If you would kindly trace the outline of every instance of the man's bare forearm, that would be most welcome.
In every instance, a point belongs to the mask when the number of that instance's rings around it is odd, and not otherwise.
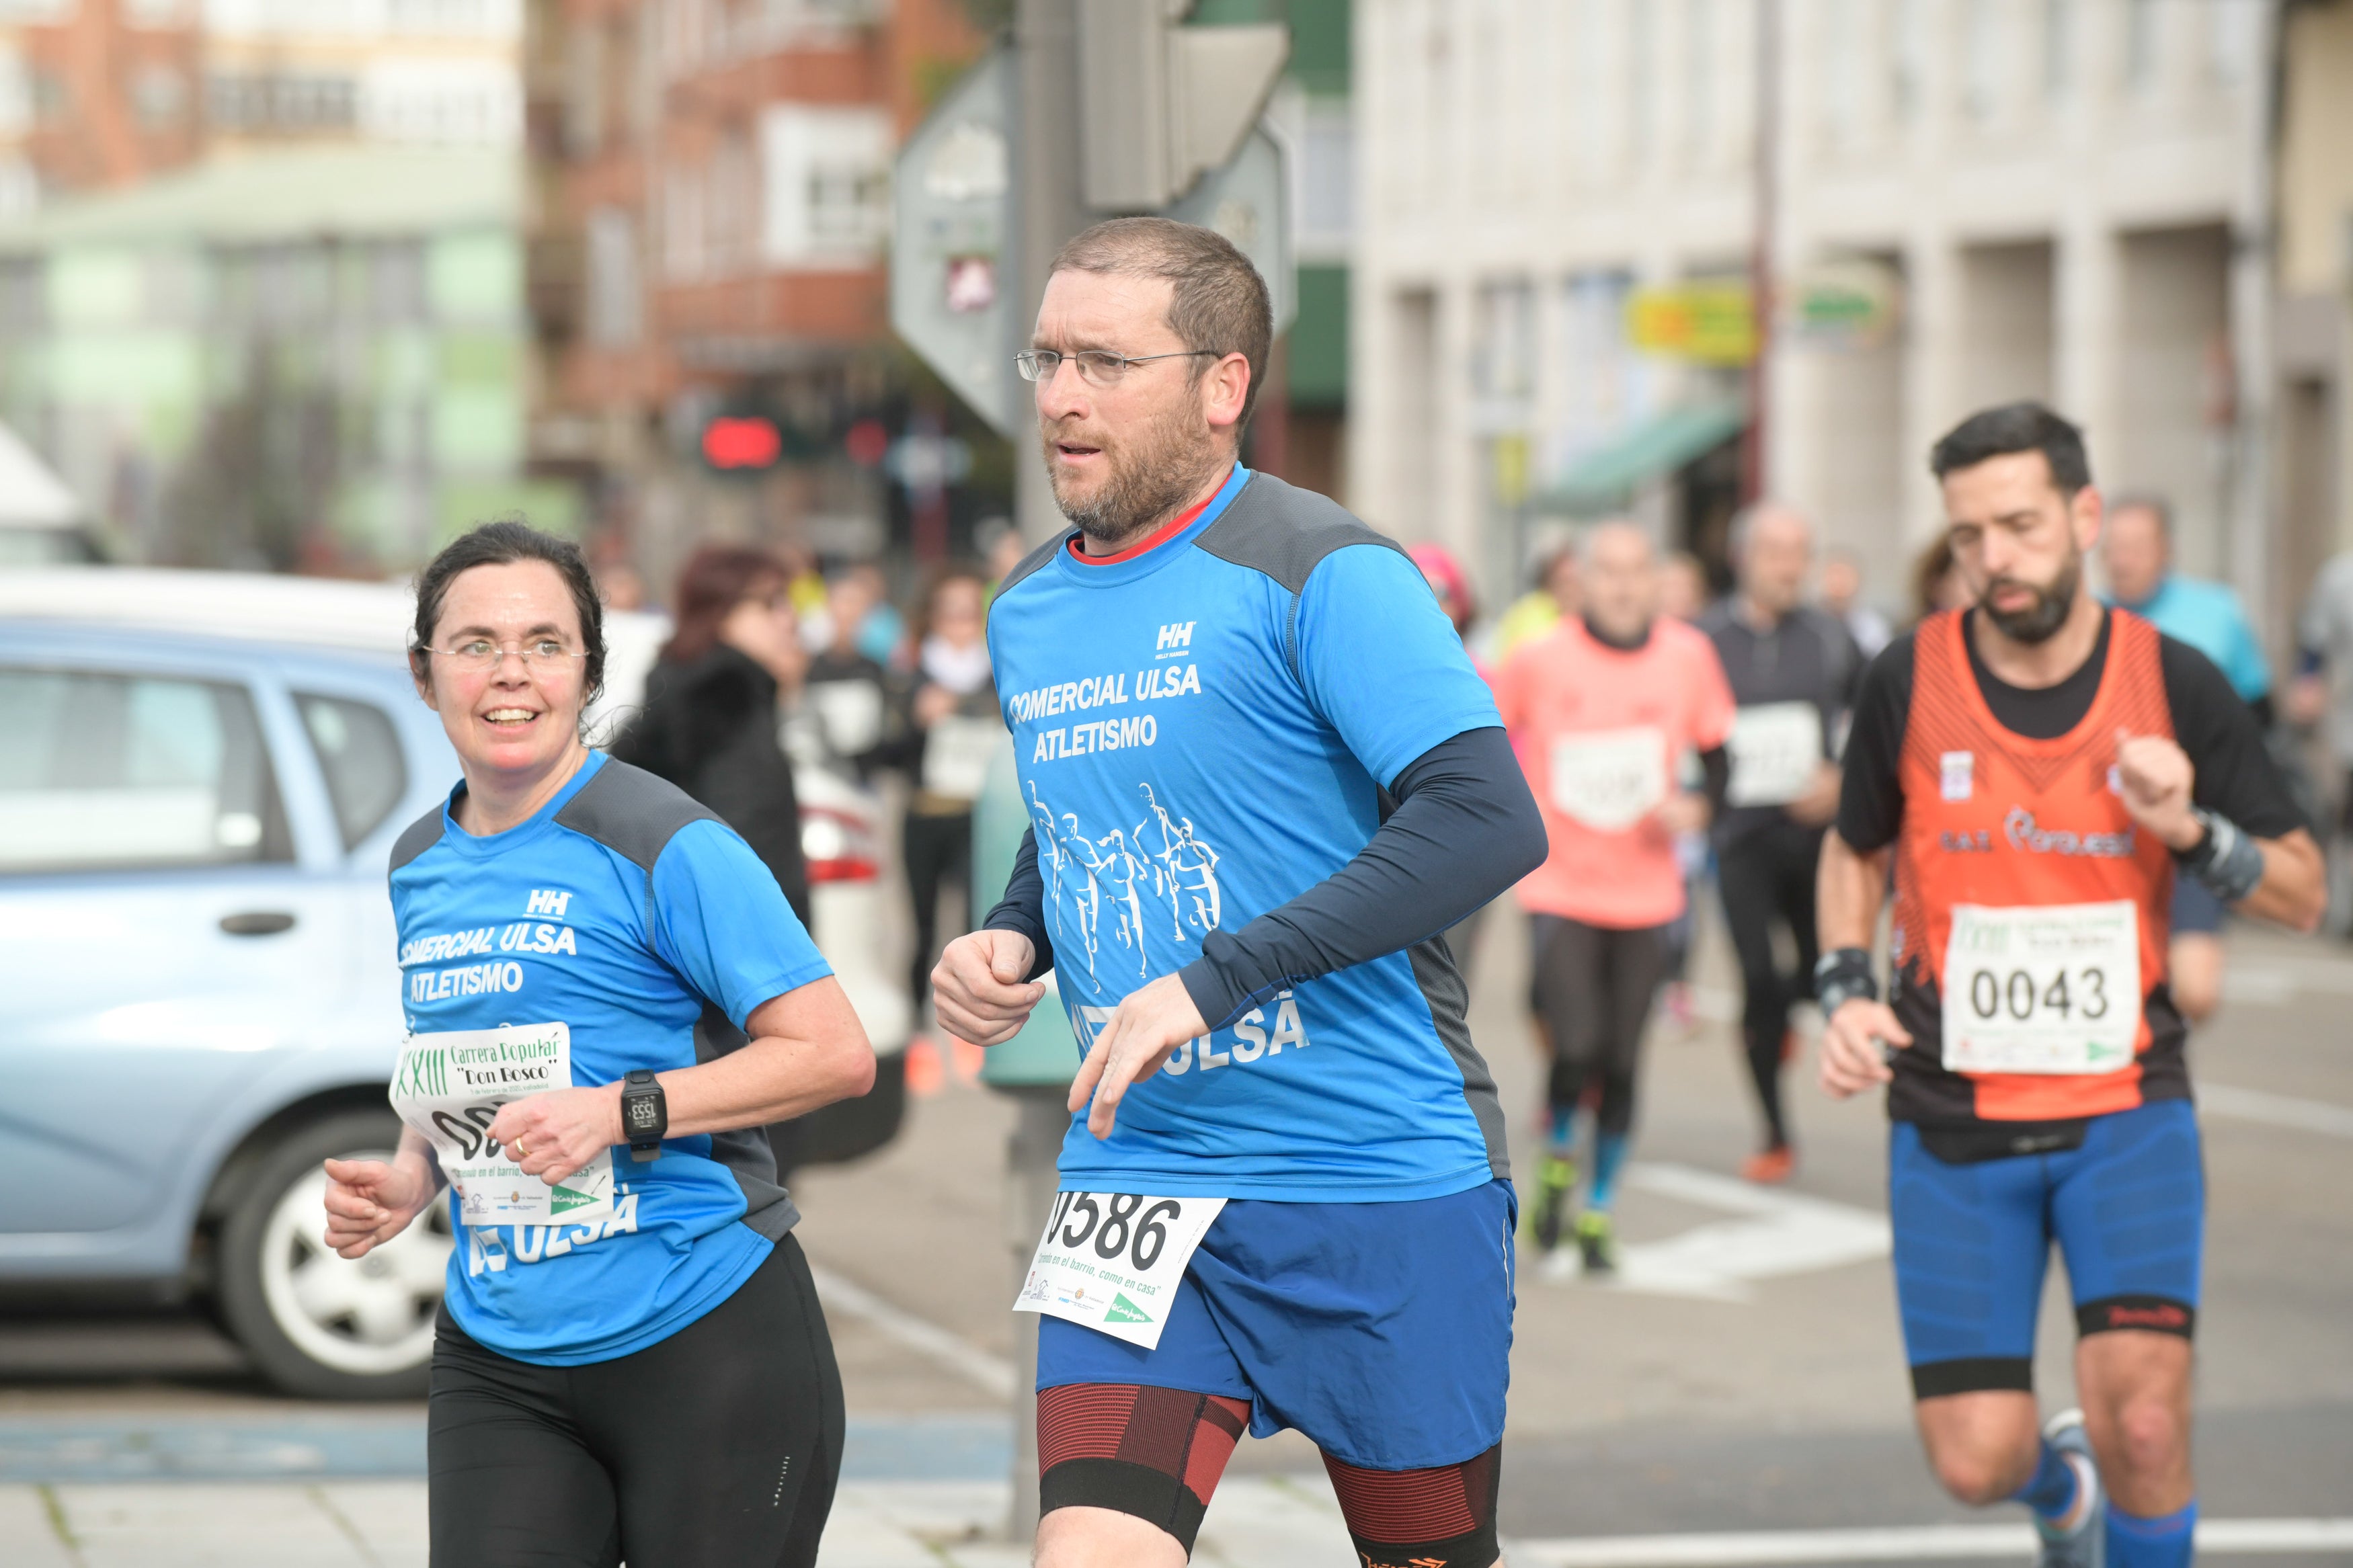
[[[1818,872],[1818,931],[1820,951],[1827,953],[1844,948],[1871,948],[1884,895],[1888,852],[1884,848],[1867,855],[1855,851],[1835,829],[1825,835]]]
[[[2305,932],[2317,928],[2327,903],[2324,858],[2307,832],[2298,829],[2282,837],[2256,840],[2263,859],[2263,877],[2253,890],[2235,906],[2240,912],[2276,922]]]

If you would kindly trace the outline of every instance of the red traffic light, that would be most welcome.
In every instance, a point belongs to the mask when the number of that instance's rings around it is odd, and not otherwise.
[[[757,469],[773,466],[781,456],[781,434],[771,420],[757,416],[722,416],[712,419],[705,426],[701,442],[702,455],[712,467],[722,469]]]

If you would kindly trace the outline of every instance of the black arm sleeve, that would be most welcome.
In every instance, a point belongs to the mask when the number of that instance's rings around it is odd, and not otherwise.
[[[1030,939],[1036,955],[1025,980],[1035,980],[1053,966],[1053,952],[1043,918],[1044,886],[1033,825],[1025,831],[1003,896],[982,922],[982,929],[1012,931]]]
[[[1219,1028],[1277,992],[1408,947],[1444,931],[1541,865],[1548,848],[1544,825],[1503,729],[1491,727],[1465,731],[1433,748],[1402,770],[1388,789],[1398,804],[1364,848],[1335,874],[1231,933],[1213,931],[1203,939],[1203,955],[1178,973],[1208,1027]]]
[[[2168,637],[2160,641],[2160,667],[2177,741],[2190,760],[2194,771],[2193,803],[2222,816],[2258,838],[2277,838],[2307,825],[2267,751],[2253,714],[2207,656]]]
[[[1914,671],[1914,638],[1908,632],[1889,644],[1871,664],[1863,678],[1843,754],[1841,794],[1835,825],[1841,838],[1855,851],[1869,855],[1893,843],[1902,824],[1903,805],[1898,767],[1904,743]]]
[[[1703,792],[1709,805],[1711,819],[1722,814],[1727,797],[1730,774],[1730,764],[1726,747],[1720,745],[1697,752],[1704,777]]]

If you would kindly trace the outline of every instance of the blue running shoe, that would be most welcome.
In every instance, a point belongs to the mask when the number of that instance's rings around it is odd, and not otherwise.
[[[2073,1529],[2063,1529],[2038,1514],[2032,1515],[2040,1542],[2039,1568],[2105,1568],[2105,1518],[2107,1504],[2080,1409],[2072,1409],[2055,1415],[2045,1426],[2043,1436],[2075,1468],[2083,1493],[2079,1498]]]

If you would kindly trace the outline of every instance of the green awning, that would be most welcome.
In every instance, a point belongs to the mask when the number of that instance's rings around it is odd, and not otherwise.
[[[1746,424],[1745,405],[1738,399],[1678,405],[1630,426],[1615,439],[1580,458],[1547,499],[1572,510],[1620,504],[1643,482],[1675,470],[1737,435]]]

